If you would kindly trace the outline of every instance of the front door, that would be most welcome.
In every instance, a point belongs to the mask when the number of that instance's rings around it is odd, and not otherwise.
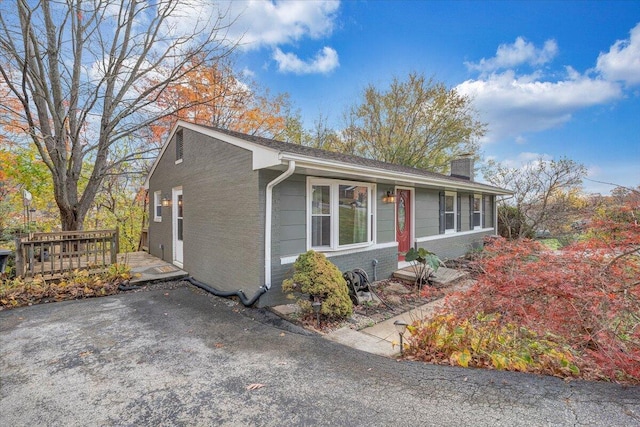
[[[183,200],[182,187],[178,188],[174,188],[172,193],[173,229],[173,262],[180,267],[183,267],[183,230],[184,226],[183,221]]]
[[[398,189],[396,192],[396,240],[398,243],[399,261],[404,261],[404,254],[410,249],[411,245],[411,190],[405,189]]]

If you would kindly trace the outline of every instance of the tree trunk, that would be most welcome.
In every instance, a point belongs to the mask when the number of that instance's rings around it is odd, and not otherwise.
[[[84,215],[79,215],[78,210],[72,207],[69,208],[59,207],[61,219],[62,231],[70,231],[83,230]]]

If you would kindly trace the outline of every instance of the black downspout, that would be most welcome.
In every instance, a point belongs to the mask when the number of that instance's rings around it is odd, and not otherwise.
[[[251,299],[248,299],[242,290],[234,291],[220,291],[208,285],[203,283],[196,280],[192,277],[188,277],[184,279],[189,282],[195,286],[200,288],[216,296],[223,297],[228,297],[237,296],[240,300],[244,306],[248,307],[253,305],[267,290],[264,286],[261,286]]]

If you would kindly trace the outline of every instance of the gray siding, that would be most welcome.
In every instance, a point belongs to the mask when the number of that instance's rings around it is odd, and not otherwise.
[[[281,267],[281,257],[300,254],[306,252],[306,175],[294,174],[273,188],[273,196],[271,262],[272,266],[271,289],[261,297],[258,303],[259,307],[278,305],[292,302],[285,298],[281,290],[281,286],[285,271]],[[267,184],[284,172],[278,171],[266,171],[260,171],[260,187],[261,199],[265,198]]]
[[[466,231],[470,230],[470,208],[469,193],[457,193],[461,196],[460,198],[461,206],[457,207],[459,208],[461,213],[461,231]]]
[[[377,243],[381,243],[394,242],[396,238],[395,233],[395,204],[389,203],[383,203],[382,200],[389,188],[384,185],[378,185],[376,193],[376,238]]]
[[[175,165],[175,151],[174,140],[167,148],[150,181],[149,193],[159,190],[164,194],[170,194],[173,187],[182,186],[184,206],[184,269],[196,279],[221,290],[232,290],[243,289],[249,298],[263,283],[263,263],[264,255],[262,233],[264,226],[263,213],[264,207],[259,198],[258,183],[258,173],[252,170],[251,152],[194,132],[184,128],[183,162]],[[171,208],[163,208],[163,216],[161,224],[150,221],[150,254],[162,257],[160,245],[164,246],[164,259],[171,261],[172,249]]]
[[[415,191],[415,238],[437,235],[439,234],[439,190],[416,188]]]
[[[487,231],[470,234],[456,235],[455,234],[449,235],[440,239],[423,242],[419,242],[416,246],[422,247],[436,254],[441,260],[450,259],[462,256],[473,250],[481,248],[485,236],[494,235],[494,231]]]
[[[483,239],[486,235],[494,234],[493,231],[458,235],[439,235],[439,190],[433,189],[417,189],[416,191],[416,207],[415,211],[416,233],[416,238],[438,236],[443,236],[435,240],[416,243],[416,247],[422,247],[437,254],[442,259],[449,259],[463,256],[471,250],[481,247]],[[471,229],[470,216],[470,203],[469,196],[473,193],[459,192],[460,200],[459,208],[461,219],[461,232],[467,232]],[[492,227],[493,213],[491,202],[486,202],[484,212],[487,216],[487,227]]]
[[[259,306],[265,306],[281,304],[289,302],[281,291],[281,283],[292,271],[293,264],[281,265],[281,258],[295,256],[307,251],[306,220],[306,175],[294,174],[276,186],[273,192],[272,241],[272,287],[259,301]],[[353,254],[337,256],[328,258],[333,262],[343,271],[361,268],[373,275],[372,259],[378,259],[377,277],[382,278],[388,278],[397,267],[397,247],[376,250],[362,251]],[[376,197],[376,235],[377,243],[395,242],[395,212],[393,204],[384,204],[381,200],[388,187],[382,186],[377,186]],[[261,195],[268,183],[282,173],[278,171],[260,171],[260,183]]]

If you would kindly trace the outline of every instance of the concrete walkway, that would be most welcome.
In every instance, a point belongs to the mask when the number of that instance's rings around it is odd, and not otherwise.
[[[145,283],[160,281],[177,280],[188,276],[188,273],[180,269],[174,265],[142,251],[118,254],[118,262],[126,264],[130,267],[133,277],[130,281],[130,285],[141,285]]]
[[[394,323],[399,320],[409,324],[417,320],[429,317],[444,305],[444,297],[399,315],[378,323],[373,326],[357,331],[348,327],[344,327],[325,335],[326,339],[363,351],[383,356],[394,357],[400,353],[399,340],[399,335],[395,327]],[[445,296],[451,292],[464,290],[469,288],[472,282],[469,280],[462,280],[444,288]],[[456,281],[460,278],[456,276]]]

